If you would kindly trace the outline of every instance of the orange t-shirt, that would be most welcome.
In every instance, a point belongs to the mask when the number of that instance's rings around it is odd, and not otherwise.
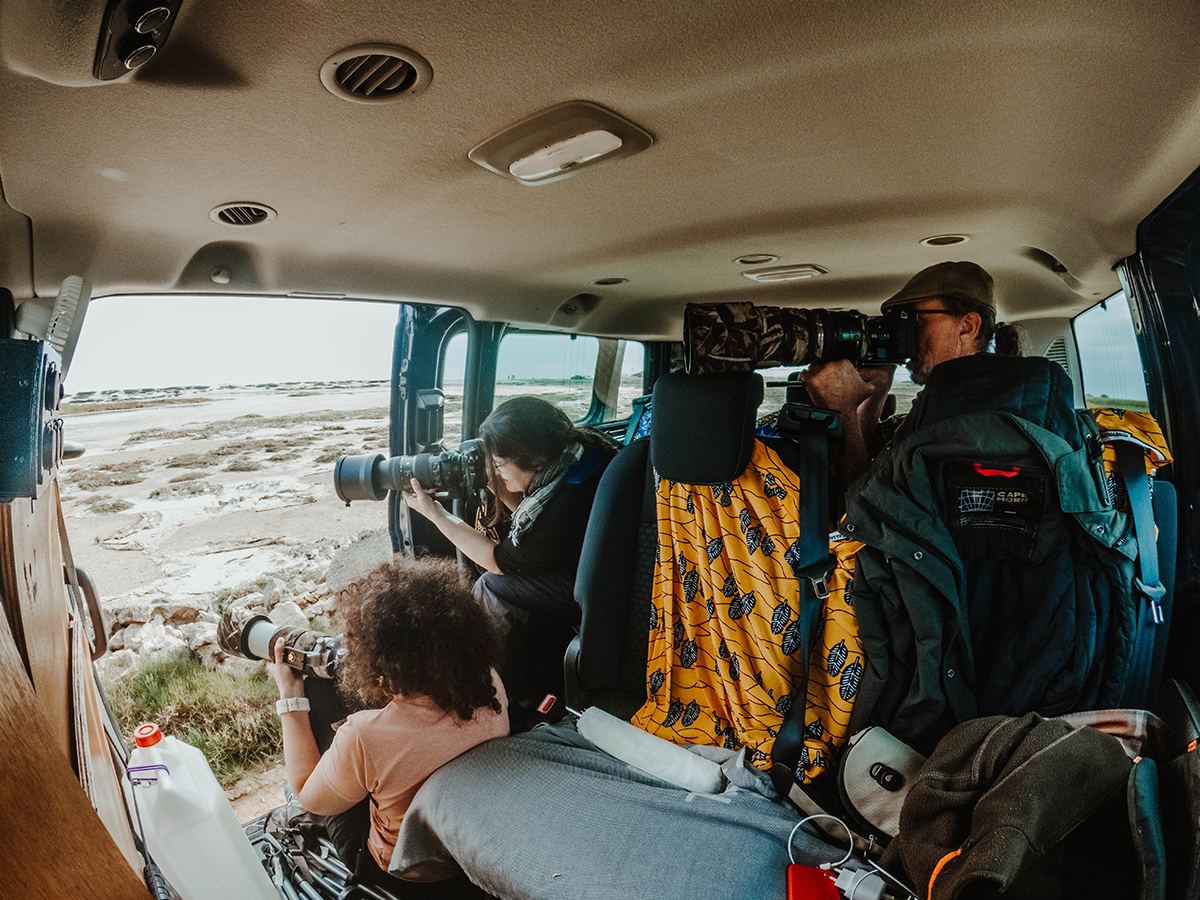
[[[465,722],[441,709],[427,697],[396,697],[385,708],[354,713],[339,727],[329,750],[322,755],[312,777],[322,777],[331,789],[352,805],[369,795],[373,798],[368,848],[383,871],[388,871],[400,824],[417,790],[436,769],[477,744],[509,733],[506,693],[497,673],[492,674],[501,708],[500,714],[486,707],[476,710],[471,720]]]

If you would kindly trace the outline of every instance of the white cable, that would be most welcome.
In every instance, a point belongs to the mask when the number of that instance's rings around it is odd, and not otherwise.
[[[814,819],[823,818],[831,819],[839,823],[847,832],[850,844],[849,848],[844,857],[836,863],[825,864],[821,867],[834,867],[843,865],[850,859],[854,852],[853,833],[845,822],[839,818],[830,814],[819,813],[807,816],[799,821],[793,828],[789,836],[787,844],[790,862],[796,865],[792,845],[795,834],[804,824]]]
[[[910,898],[916,898],[915,892],[904,883],[873,861],[867,858],[866,862],[881,874],[892,881],[906,892]]]

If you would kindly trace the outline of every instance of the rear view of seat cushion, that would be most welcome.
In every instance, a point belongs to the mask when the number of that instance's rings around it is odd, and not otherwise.
[[[736,481],[710,485],[689,485],[656,478],[659,545],[651,612],[653,620],[648,653],[648,700],[631,721],[647,731],[674,742],[749,748],[750,762],[767,769],[771,748],[807,661],[803,659],[797,609],[801,583],[791,567],[789,550],[798,538],[796,478],[773,450],[756,440],[748,467]]]

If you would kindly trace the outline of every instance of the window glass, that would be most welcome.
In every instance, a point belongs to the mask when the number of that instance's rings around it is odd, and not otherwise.
[[[443,446],[449,449],[457,448],[461,440],[462,409],[466,362],[467,336],[465,332],[460,332],[452,337],[447,344],[443,359],[441,387],[443,391],[445,403],[444,411]]]
[[[513,396],[527,394],[537,395],[563,409],[574,422],[586,417],[592,403],[593,391],[598,379],[605,381],[605,373],[598,371],[597,366],[602,354],[602,343],[606,345],[604,357],[614,366],[612,353],[617,352],[619,359],[616,411],[605,417],[610,420],[626,419],[631,411],[631,400],[642,393],[643,348],[639,342],[602,341],[593,337],[552,334],[531,334],[517,333],[504,336],[499,348],[496,382],[496,405]]]
[[[1149,410],[1143,370],[1130,310],[1124,292],[1119,292],[1102,303],[1076,317],[1073,324],[1081,365],[1086,402],[1089,407],[1115,407],[1143,411]]]

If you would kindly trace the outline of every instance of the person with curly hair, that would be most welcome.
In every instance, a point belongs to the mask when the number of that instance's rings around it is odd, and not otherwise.
[[[456,564],[443,560],[421,559],[386,564],[355,584],[338,606],[345,624],[337,670],[339,689],[368,707],[346,717],[323,753],[310,720],[304,680],[283,661],[284,642],[276,644],[274,662],[267,665],[280,690],[285,772],[289,783],[305,811],[328,817],[325,824],[339,853],[362,881],[386,885],[402,896],[457,896],[469,883],[424,885],[400,881],[387,874],[400,823],[417,790],[438,767],[480,743],[509,733],[506,691],[496,671],[504,651],[496,622],[462,582]]]
[[[572,593],[588,519],[602,473],[619,446],[600,432],[575,426],[563,410],[534,395],[510,398],[490,413],[479,428],[492,503],[482,531],[451,514],[414,480],[403,495],[409,507],[427,518],[484,572],[475,585],[475,594],[506,617],[511,629],[505,678],[519,706],[535,705],[547,691],[562,694],[562,656],[582,615]]]

